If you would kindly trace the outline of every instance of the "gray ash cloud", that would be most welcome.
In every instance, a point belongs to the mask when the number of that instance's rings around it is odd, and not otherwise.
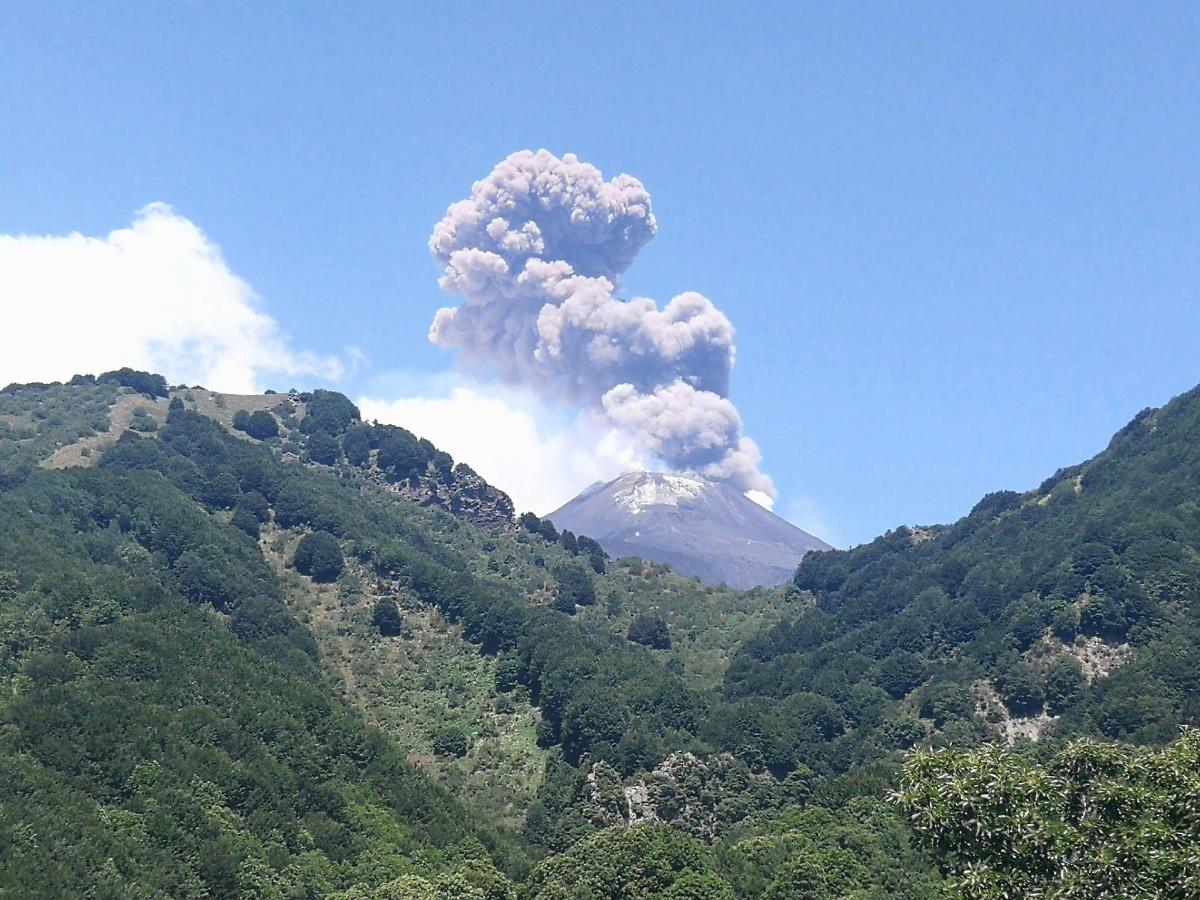
[[[648,192],[637,179],[623,174],[607,181],[597,169],[568,153],[561,159],[543,150],[513,153],[473,186],[470,197],[451,205],[430,236],[429,247],[444,270],[438,284],[447,292],[463,297],[459,305],[438,310],[430,329],[431,342],[458,351],[466,364],[497,368],[506,381],[528,387],[557,402],[589,407],[629,434],[670,469],[693,472],[774,497],[774,487],[760,468],[760,454],[754,442],[743,434],[741,419],[728,394],[735,354],[733,325],[711,301],[696,292],[681,293],[661,307],[649,298],[618,298],[619,279],[657,230]]]

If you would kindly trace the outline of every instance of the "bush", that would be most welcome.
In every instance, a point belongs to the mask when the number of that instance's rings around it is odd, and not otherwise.
[[[1045,697],[1051,713],[1059,713],[1069,705],[1078,695],[1086,684],[1080,663],[1072,657],[1063,656],[1056,659],[1047,670],[1045,681]]]
[[[628,629],[628,639],[639,644],[657,649],[668,649],[671,645],[671,640],[667,623],[657,614],[641,614],[633,620]]]
[[[314,431],[309,438],[307,448],[310,459],[318,463],[326,465],[332,465],[337,462],[340,454],[340,447],[336,438],[323,431]]]
[[[163,376],[125,367],[120,369],[102,374],[96,378],[96,382],[102,384],[112,384],[129,388],[152,397],[168,397],[168,384]]]
[[[340,545],[334,536],[324,531],[317,531],[304,537],[297,548],[293,560],[294,567],[302,574],[312,577],[315,581],[325,583],[335,581],[340,575],[345,565]]]
[[[260,535],[260,522],[248,509],[240,506],[234,509],[230,522],[233,527],[257,540]]]
[[[257,491],[251,490],[241,495],[236,502],[235,510],[242,510],[252,516],[259,523],[265,523],[269,518],[270,508],[267,499]]]
[[[402,635],[404,628],[404,622],[397,605],[393,600],[383,599],[377,602],[374,608],[372,619],[373,623],[381,635],[389,637]]]
[[[434,735],[431,742],[434,753],[440,756],[457,758],[466,755],[469,745],[468,736],[459,726],[447,725],[440,728]]]
[[[1041,712],[1045,697],[1042,681],[1037,671],[1027,664],[1019,663],[1013,666],[998,679],[998,687],[1005,704],[1012,713],[1019,715],[1029,715]]]
[[[555,567],[553,574],[556,585],[556,600],[555,607],[564,611],[572,611],[576,605],[588,606],[595,603],[595,589],[592,575],[578,563],[565,563]],[[543,520],[544,524],[550,520]]]
[[[279,430],[278,423],[272,414],[264,410],[259,410],[249,415],[246,421],[244,430],[249,436],[261,440],[266,440],[279,436]]]

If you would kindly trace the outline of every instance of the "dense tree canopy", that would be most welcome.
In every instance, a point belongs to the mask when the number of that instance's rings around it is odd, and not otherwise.
[[[319,391],[280,399],[267,415],[283,440],[244,441],[201,412],[224,399],[176,388],[159,429],[107,434],[113,402],[139,403],[157,423],[164,407],[134,393],[143,380],[125,376],[0,391],[0,689],[0,859],[0,893],[79,895],[431,897],[932,898],[941,888],[931,860],[913,846],[903,814],[947,875],[978,896],[1148,896],[1194,871],[1195,738],[1177,729],[1200,715],[1199,557],[1200,400],[1191,396],[1137,417],[1096,460],[1059,473],[1035,492],[990,494],[954,526],[897,530],[864,547],[809,556],[787,589],[739,594],[689,581],[634,559],[610,564],[597,543],[530,514],[485,529],[400,499],[413,486],[436,496],[481,489],[477,474],[403,428],[365,424],[345,396]],[[522,792],[483,808],[471,789],[501,783],[499,764],[521,764]],[[50,471],[38,465],[86,438],[97,448],[84,467]],[[399,700],[373,678],[380,658],[397,665]],[[390,732],[373,731],[337,696],[342,689]],[[1041,734],[1037,748],[995,749],[1008,735]],[[1168,750],[1063,740],[1083,734]],[[326,590],[284,571],[290,557],[300,575],[340,584]],[[411,684],[438,702],[409,708]],[[407,767],[410,754],[445,787]]]

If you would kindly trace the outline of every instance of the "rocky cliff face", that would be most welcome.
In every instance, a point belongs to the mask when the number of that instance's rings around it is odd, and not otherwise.
[[[830,549],[826,543],[783,520],[731,487],[693,476],[642,472],[627,474],[611,482],[595,484],[549,516],[557,527],[593,537],[613,557],[634,556],[671,565],[676,571],[715,584],[723,583],[736,588],[778,585],[790,579],[805,552]]]
[[[408,479],[397,483],[388,483],[389,489],[408,501],[420,505],[440,508],[478,527],[488,529],[506,529],[514,527],[514,504],[507,494],[491,485],[476,473],[452,473],[448,476],[432,471],[417,480]]]

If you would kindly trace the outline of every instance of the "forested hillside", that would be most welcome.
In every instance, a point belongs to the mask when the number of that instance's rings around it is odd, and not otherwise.
[[[972,747],[1037,739],[1036,752],[1052,752],[1073,734],[1164,744],[1196,716],[1196,614],[1200,400],[1190,394],[1134,420],[1095,461],[1059,473],[1030,494],[995,493],[954,526],[897,530],[862,548],[809,555],[787,588],[738,592],[708,586],[639,560],[609,560],[595,542],[528,515],[515,519],[507,496],[404,428],[365,423],[348,399],[330,391],[239,397],[168,385],[161,377],[125,370],[61,385],[12,386],[0,393],[0,762],[7,776],[0,788],[0,888],[16,895],[370,897],[929,897],[939,892],[939,872],[892,800],[906,751],[919,746]]]

